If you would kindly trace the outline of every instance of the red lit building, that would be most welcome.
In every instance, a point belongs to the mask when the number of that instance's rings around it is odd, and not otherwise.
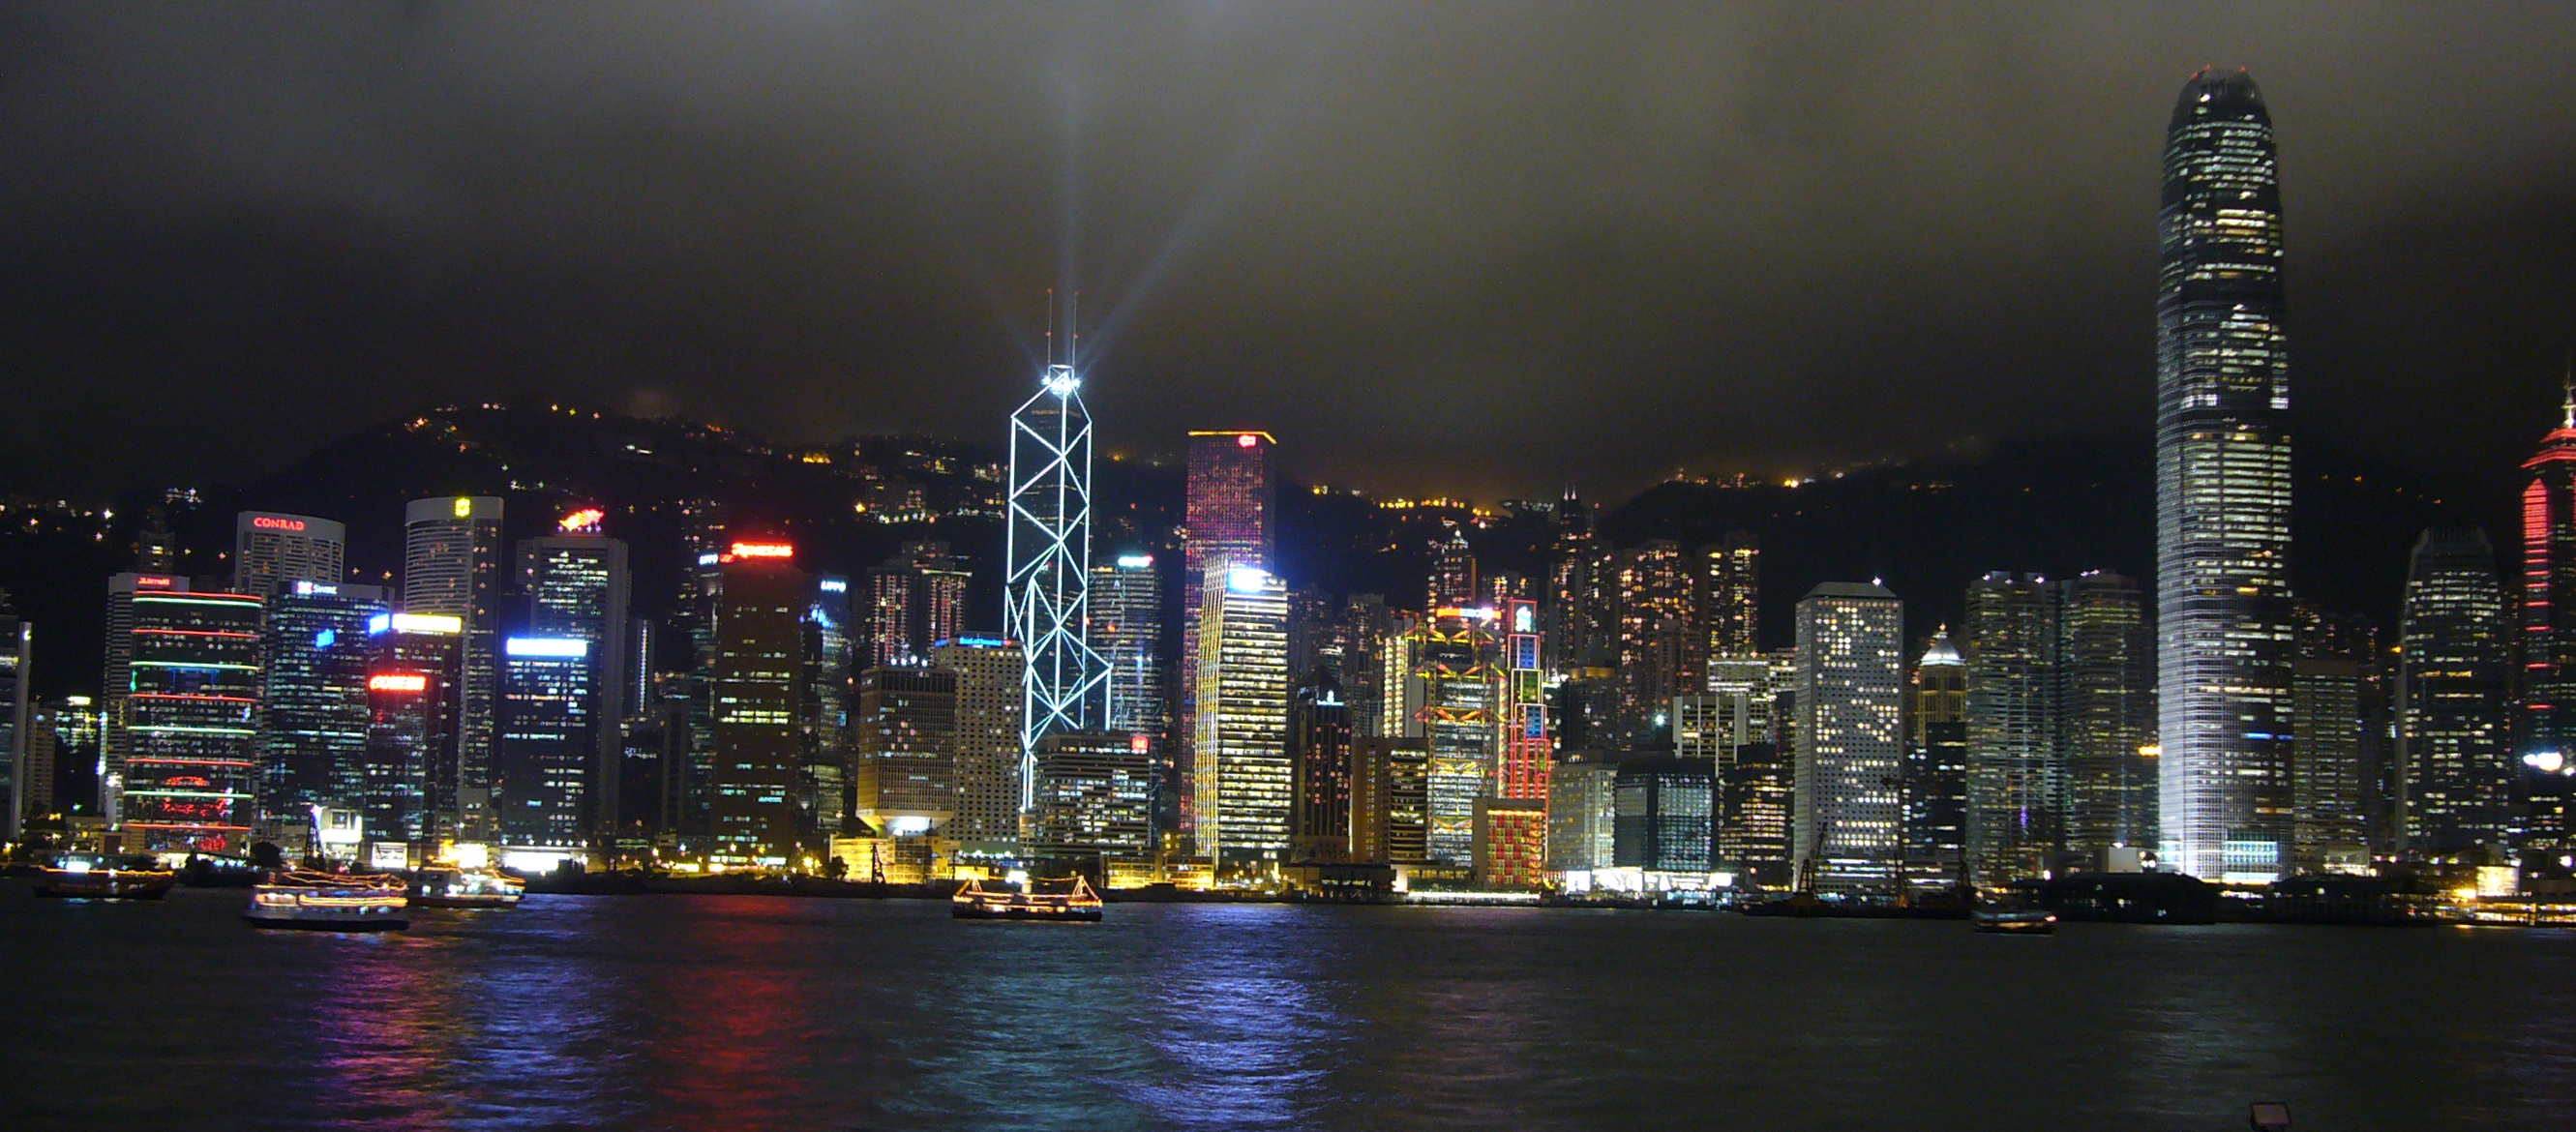
[[[255,711],[259,682],[259,633],[264,602],[257,596],[191,591],[186,577],[128,573],[110,579],[105,745],[110,820],[121,824],[129,852],[241,854],[247,850],[256,774]]]
[[[2518,787],[2516,827],[2527,847],[2564,848],[2571,842],[2569,800],[2576,777],[2576,381],[2570,382],[2561,425],[2546,435],[2537,454],[2522,466],[2533,474],[2524,494],[2524,556],[2519,648],[2522,667],[2511,738]]]
[[[1272,454],[1276,440],[1264,431],[1194,431],[1189,434],[1182,572],[1183,614],[1180,624],[1194,629],[1183,634],[1178,734],[1185,745],[1194,743],[1199,656],[1198,626],[1207,570],[1230,565],[1269,569],[1275,524],[1275,508]],[[1191,798],[1184,792],[1180,818],[1185,829],[1191,825]],[[1175,760],[1180,766],[1193,766],[1194,754],[1185,748]]]

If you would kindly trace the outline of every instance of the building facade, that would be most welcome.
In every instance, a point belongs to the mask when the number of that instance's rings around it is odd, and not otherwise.
[[[462,667],[454,700],[458,714],[457,771],[452,807],[444,820],[455,826],[459,841],[487,841],[490,787],[497,736],[497,689],[504,576],[502,529],[503,501],[495,497],[460,496],[418,500],[407,504],[405,556],[401,606],[405,613],[454,616],[462,621]]]
[[[1900,852],[1899,778],[1903,749],[1903,605],[1895,595],[1878,584],[1821,583],[1798,603],[1795,673],[1795,804],[1794,855],[1799,869],[1821,889],[1854,892],[1884,892],[1895,886]]]
[[[2405,841],[2417,853],[2447,854],[2508,843],[2511,770],[2508,736],[2511,647],[2506,636],[2502,595],[2489,542],[2482,530],[2427,530],[2412,551],[2400,632],[2399,737],[2404,779]]]
[[[1247,881],[1275,875],[1289,848],[1294,776],[1287,751],[1286,590],[1278,578],[1265,570],[1237,565],[1204,594],[1199,621],[1197,733],[1194,749],[1195,841],[1199,855],[1211,857],[1220,876]]]

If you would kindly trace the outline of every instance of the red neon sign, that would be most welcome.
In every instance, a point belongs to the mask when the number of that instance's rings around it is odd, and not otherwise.
[[[1130,745],[1131,751],[1141,753],[1148,752],[1150,748],[1150,738],[1143,734],[1131,734]]]
[[[604,511],[597,508],[586,508],[568,513],[559,520],[559,530],[566,533],[596,531],[604,519]]]
[[[290,519],[267,516],[254,516],[251,521],[253,528],[298,532],[306,530],[306,523],[299,519]]]
[[[372,691],[418,693],[426,690],[427,679],[423,673],[385,673],[371,676],[367,687]]]
[[[791,558],[794,552],[792,545],[781,543],[751,543],[737,542],[732,545],[731,552],[733,557],[742,558]]]
[[[169,577],[157,576],[139,576],[136,580],[137,587],[146,588],[167,588],[173,585],[173,579]]]
[[[1256,447],[1257,439],[1254,434],[1242,434],[1237,437],[1238,447],[1249,448]]]

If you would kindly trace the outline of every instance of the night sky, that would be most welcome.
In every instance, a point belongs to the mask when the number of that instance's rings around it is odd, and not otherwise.
[[[1187,427],[1268,427],[1298,475],[1390,491],[1495,495],[1632,489],[1674,470],[1789,474],[2042,432],[2143,441],[2151,422],[2155,207],[2165,120],[2181,80],[2204,62],[2251,68],[2274,110],[2282,153],[2299,440],[2370,452],[2434,482],[2491,481],[2554,423],[2562,352],[2576,332],[2576,33],[2563,5],[2021,5],[1910,7],[1282,4],[853,7],[836,4],[169,6],[17,3],[0,20],[0,487],[86,491],[267,473],[337,435],[429,402],[532,395],[713,419],[789,441],[918,428],[1002,439],[1004,415],[1033,387],[1046,286],[1080,289],[1091,402],[1108,449],[1173,452]]]

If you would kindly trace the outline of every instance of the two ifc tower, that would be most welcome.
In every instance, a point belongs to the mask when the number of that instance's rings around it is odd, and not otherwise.
[[[1055,329],[1055,294],[1050,290],[1047,353],[1038,391],[1012,414],[1008,474],[1005,609],[1006,633],[1024,648],[1021,807],[1026,812],[1034,803],[1036,745],[1047,736],[1105,726],[1109,718],[1109,666],[1087,640],[1092,494],[1092,426],[1080,394],[1072,311],[1065,312],[1066,341],[1059,357]]]

